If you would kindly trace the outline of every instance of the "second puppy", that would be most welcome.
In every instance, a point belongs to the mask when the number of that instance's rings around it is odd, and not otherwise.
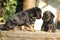
[[[54,21],[53,20],[55,16],[54,16],[52,12],[48,11],[45,11],[43,14],[42,20],[43,18],[43,24],[41,30],[43,31],[54,32],[56,31],[56,26],[55,28]]]

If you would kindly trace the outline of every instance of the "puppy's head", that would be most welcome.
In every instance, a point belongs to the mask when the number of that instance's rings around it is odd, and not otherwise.
[[[43,14],[43,18],[42,16],[43,21],[47,22],[51,20],[55,17],[52,12],[48,11],[45,11]]]
[[[34,16],[32,16],[37,18],[35,19],[40,19],[41,18],[41,14],[42,12],[40,8],[36,7],[32,8],[32,9]]]

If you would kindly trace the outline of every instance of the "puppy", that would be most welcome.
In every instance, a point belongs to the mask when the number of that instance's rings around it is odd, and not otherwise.
[[[54,24],[54,21],[53,20],[55,16],[53,15],[54,14],[49,11],[45,11],[43,14],[43,18],[42,16],[43,22],[41,30],[44,31],[51,32],[55,32],[56,28]]]
[[[30,28],[31,31],[34,31],[34,29],[33,29],[33,25],[32,25],[35,22],[35,19],[40,19],[41,18],[41,13],[43,12],[41,10],[40,8],[37,7],[35,7],[28,10],[25,10],[26,11],[19,12],[15,14],[9,18],[8,19],[6,22],[3,26],[2,28],[0,28],[1,30],[13,30],[15,28],[21,27],[22,30],[25,30],[25,27],[24,26],[28,26]],[[23,25],[24,25],[24,26]]]

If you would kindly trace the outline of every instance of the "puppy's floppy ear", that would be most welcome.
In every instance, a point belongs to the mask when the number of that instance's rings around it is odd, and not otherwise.
[[[54,18],[55,16],[51,11],[50,14],[51,12],[51,17]]]
[[[52,12],[51,15],[53,19],[55,16]]]

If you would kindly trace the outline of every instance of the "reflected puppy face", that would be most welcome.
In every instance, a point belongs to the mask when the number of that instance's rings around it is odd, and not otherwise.
[[[43,17],[42,18],[44,22],[48,22],[49,21],[55,17],[56,16],[52,15],[54,14],[49,11],[45,11],[43,14]]]

